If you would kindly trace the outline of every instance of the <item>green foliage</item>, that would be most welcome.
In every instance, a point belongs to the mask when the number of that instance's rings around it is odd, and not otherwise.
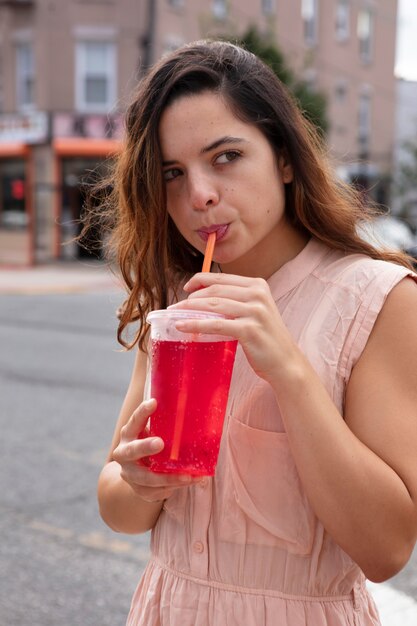
[[[289,87],[296,99],[304,115],[311,121],[325,134],[328,128],[328,123],[326,115],[326,99],[323,93],[311,89],[308,84],[304,81],[297,79],[292,71],[288,66],[284,56],[277,46],[271,41],[261,36],[255,27],[250,27],[246,33],[237,41],[233,38],[234,41],[259,57],[268,65],[280,79],[284,83]]]
[[[304,81],[297,81],[294,85],[290,86],[304,115],[324,134],[326,134],[328,127],[328,122],[326,114],[326,109],[327,103],[326,96],[321,92],[313,90]]]

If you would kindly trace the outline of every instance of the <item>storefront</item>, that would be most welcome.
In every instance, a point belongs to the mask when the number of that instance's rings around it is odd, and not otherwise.
[[[32,209],[30,189],[31,166],[30,149],[23,144],[7,145],[2,144],[0,148],[0,263],[14,265],[29,265],[33,263],[33,228]]]
[[[93,250],[88,251],[77,243],[76,238],[80,231],[80,216],[82,212],[87,188],[94,182],[106,175],[113,158],[120,149],[121,121],[119,116],[95,115],[79,115],[72,113],[58,113],[50,114],[37,112],[28,114],[0,115],[0,266],[25,266],[57,260],[72,260],[86,256],[100,257],[100,244]]]
[[[69,259],[88,257],[100,258],[101,254],[100,233],[91,233],[91,241],[84,241],[84,246],[75,241],[81,230],[80,218],[82,214],[88,189],[96,182],[106,176],[112,164],[112,158],[120,151],[121,119],[100,115],[79,116],[68,114],[56,114],[53,119],[52,125],[53,139],[52,143],[55,185],[54,214],[55,229],[54,236],[54,258]]]
[[[81,230],[81,218],[88,190],[96,182],[106,176],[113,157],[119,150],[119,141],[78,138],[76,139],[56,139],[53,143],[56,183],[55,210],[55,232],[54,237],[55,245],[54,254],[55,258],[68,259],[89,257],[100,258],[102,253],[100,233],[90,233],[90,241],[85,240],[81,246],[76,240]]]
[[[33,163],[34,147],[47,140],[47,116],[43,113],[23,115],[0,115],[0,265],[23,266],[32,265],[35,261],[35,239],[36,217],[34,213],[33,193],[34,175]]]

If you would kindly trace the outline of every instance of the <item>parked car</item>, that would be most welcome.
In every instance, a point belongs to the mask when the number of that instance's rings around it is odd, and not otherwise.
[[[387,247],[405,251],[417,246],[417,240],[411,229],[407,223],[399,218],[388,215],[382,215],[369,222],[364,222],[360,225],[359,230],[361,237],[370,243],[379,247]]]
[[[370,243],[378,247],[390,248],[403,251],[409,254],[414,260],[414,265],[417,269],[417,238],[407,223],[399,218],[389,215],[383,215],[376,218],[370,222],[363,222],[358,229],[361,237]]]

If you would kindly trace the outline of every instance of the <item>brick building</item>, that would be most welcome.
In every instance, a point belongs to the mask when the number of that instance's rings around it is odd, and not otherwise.
[[[105,168],[106,159],[118,151],[122,134],[122,115],[132,89],[148,66],[165,52],[187,41],[207,36],[242,34],[251,24],[275,39],[297,75],[327,95],[330,126],[328,139],[329,149],[342,176],[348,179],[356,177],[382,181],[391,170],[394,135],[395,88],[394,69],[397,0],[148,0],[0,0],[0,264],[26,264],[80,255],[81,251],[75,244],[61,245],[73,236],[82,203],[80,180],[97,167]],[[384,201],[382,184],[376,187]]]

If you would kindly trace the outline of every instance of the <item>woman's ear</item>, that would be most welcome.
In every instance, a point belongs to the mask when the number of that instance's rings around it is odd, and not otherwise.
[[[292,166],[290,162],[286,153],[281,153],[278,159],[278,168],[282,177],[282,181],[284,184],[289,183],[293,181],[293,171]]]

